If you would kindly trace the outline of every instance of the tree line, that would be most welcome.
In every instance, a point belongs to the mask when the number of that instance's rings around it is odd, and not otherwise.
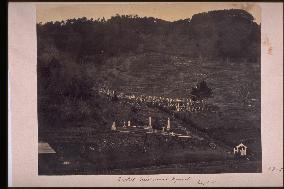
[[[40,23],[37,24],[38,43],[40,49],[46,45],[46,41],[52,41],[58,50],[76,54],[79,59],[85,56],[91,55],[91,56],[104,54],[106,56],[112,56],[123,53],[133,52],[137,53],[149,49],[171,52],[182,53],[192,57],[199,57],[220,59],[224,58],[241,59],[246,59],[250,61],[257,61],[260,55],[260,25],[254,22],[253,16],[244,10],[234,9],[230,10],[221,10],[193,15],[191,19],[182,19],[177,21],[171,22],[151,17],[139,17],[136,15],[116,15],[107,20],[104,18],[93,20],[85,17],[76,19],[69,19],[65,21],[48,22],[44,24]]]

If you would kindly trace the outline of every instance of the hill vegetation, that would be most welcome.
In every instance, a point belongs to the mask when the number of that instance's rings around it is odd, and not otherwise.
[[[103,18],[95,20],[85,18],[71,19],[64,21],[49,22],[37,24],[38,48],[38,111],[39,125],[42,129],[51,128],[59,128],[75,126],[93,127],[99,130],[109,130],[109,120],[120,114],[122,107],[126,115],[132,115],[131,107],[123,107],[117,103],[109,102],[95,92],[101,84],[107,85],[113,89],[131,93],[173,96],[189,95],[191,88],[203,79],[194,75],[200,74],[200,66],[211,63],[210,70],[217,61],[219,70],[228,66],[228,62],[236,62],[240,68],[246,65],[251,66],[258,65],[260,60],[260,26],[253,21],[253,16],[243,10],[233,9],[196,14],[191,18],[170,22],[150,17],[139,17],[135,15],[116,15],[107,20]],[[209,81],[207,85],[218,85]]]
[[[183,54],[191,57],[214,58],[232,58],[237,59],[244,58],[251,61],[259,59],[260,51],[260,26],[254,22],[252,15],[243,10],[233,9],[234,10],[211,11],[207,13],[196,14],[190,19],[179,20],[174,22],[170,22],[151,17],[147,17],[141,18],[136,15],[116,15],[107,20],[103,19],[89,20],[85,17],[77,19],[69,19],[65,21],[48,22],[44,24],[40,23],[37,25],[39,52],[51,45],[61,52],[66,52],[74,55],[76,59],[82,62],[86,61],[87,57],[97,55],[112,56],[117,55],[122,53],[151,51],[166,52],[174,54]],[[99,61],[94,62],[99,64]]]

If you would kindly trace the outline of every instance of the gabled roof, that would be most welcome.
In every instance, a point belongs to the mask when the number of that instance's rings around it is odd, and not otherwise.
[[[237,146],[236,145],[237,148],[242,147],[248,148],[246,147],[248,146],[246,146],[242,143],[241,143]]]

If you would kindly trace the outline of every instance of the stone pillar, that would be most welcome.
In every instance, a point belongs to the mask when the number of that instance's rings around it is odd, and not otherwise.
[[[167,123],[167,130],[170,130],[170,118],[168,118]]]
[[[152,128],[151,119],[151,117],[149,117],[149,127]]]
[[[234,151],[234,154],[238,153],[238,150],[236,146],[233,151]]]
[[[128,127],[132,126],[131,125],[130,121],[128,121]]]
[[[178,101],[177,106],[176,108],[179,113],[180,110],[180,105]]]
[[[116,126],[114,121],[111,128],[111,130],[115,131],[116,130]]]

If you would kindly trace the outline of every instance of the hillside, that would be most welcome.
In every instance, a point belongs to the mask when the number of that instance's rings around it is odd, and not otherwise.
[[[217,113],[207,112],[188,113],[189,120],[177,120],[175,124],[182,124],[233,146],[241,141],[247,141],[257,154],[260,150],[260,26],[253,22],[253,17],[244,10],[225,10],[196,14],[191,18],[172,22],[151,18],[126,15],[117,15],[108,20],[89,20],[85,18],[75,19],[59,22],[51,22],[37,25],[38,45],[38,106],[39,132],[52,131],[67,130],[77,128],[95,130],[101,132],[108,132],[113,120],[132,119],[142,124],[150,114],[154,115],[159,119],[166,119],[169,115],[165,112],[145,106],[137,112],[133,111],[135,107],[115,101],[110,101],[96,92],[101,87],[105,86],[115,91],[132,94],[161,96],[175,98],[183,98],[188,97],[191,90],[198,82],[205,80],[213,90],[213,97],[208,99],[207,102],[220,108]]]

